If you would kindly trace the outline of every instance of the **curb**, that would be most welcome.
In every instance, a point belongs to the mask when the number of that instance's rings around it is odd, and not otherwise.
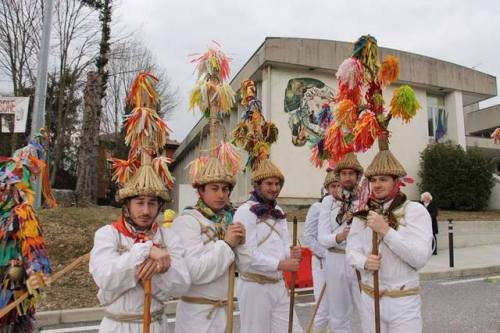
[[[472,268],[451,268],[447,270],[443,271],[427,272],[423,272],[419,273],[419,277],[421,281],[425,281],[438,280],[459,278],[475,276],[482,275],[495,274],[500,273],[500,265],[491,266]]]

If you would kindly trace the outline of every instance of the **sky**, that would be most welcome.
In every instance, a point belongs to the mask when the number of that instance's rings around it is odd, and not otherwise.
[[[293,37],[327,39],[353,42],[360,36],[368,33],[376,37],[380,46],[406,51],[432,57],[466,66],[500,78],[500,1],[494,0],[458,1],[444,0],[392,1],[386,0],[368,1],[318,0],[314,1],[288,0],[254,0],[250,1],[230,0],[118,0],[113,15],[123,28],[133,33],[148,46],[161,66],[165,68],[171,80],[171,85],[177,92],[178,105],[168,120],[173,138],[181,141],[200,118],[200,112],[188,112],[187,106],[189,94],[195,82],[194,65],[190,63],[190,54],[204,52],[214,39],[233,60],[231,64],[232,74],[236,74],[242,66],[262,43],[266,37]],[[500,97],[481,103],[482,107],[500,103]]]

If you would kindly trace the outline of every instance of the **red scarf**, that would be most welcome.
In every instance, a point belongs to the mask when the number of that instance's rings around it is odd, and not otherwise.
[[[156,233],[158,229],[158,223],[153,223],[150,230],[142,231],[132,231],[125,221],[123,214],[121,214],[117,221],[112,224],[114,228],[123,235],[130,238],[134,239],[134,243],[143,243],[147,241],[151,240]]]

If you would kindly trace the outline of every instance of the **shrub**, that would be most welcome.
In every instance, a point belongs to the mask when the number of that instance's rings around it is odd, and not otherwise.
[[[421,192],[427,191],[431,193],[436,203],[440,208],[456,210],[479,210],[483,209],[487,206],[488,202],[494,182],[492,175],[494,171],[494,163],[490,160],[482,156],[480,152],[476,147],[465,151],[460,145],[456,145],[450,142],[429,145],[420,155],[420,169],[419,174],[421,181],[419,188]]]

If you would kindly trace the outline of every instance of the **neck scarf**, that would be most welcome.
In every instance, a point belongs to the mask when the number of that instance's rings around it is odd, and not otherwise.
[[[159,227],[157,223],[153,223],[148,230],[137,230],[132,224],[127,221],[123,214],[111,225],[116,229],[122,234],[127,237],[133,238],[134,243],[143,243],[149,240],[153,239]]]
[[[341,226],[345,221],[349,226],[352,222],[354,210],[354,206],[353,203],[357,198],[355,193],[350,191],[343,191],[340,200],[342,204],[338,213],[336,217],[336,222]]]
[[[390,227],[396,230],[399,228],[399,223],[398,219],[394,216],[394,211],[401,207],[407,200],[407,198],[405,194],[401,192],[397,192],[395,196],[389,197],[382,201],[377,200],[372,197],[367,201],[368,209],[356,213],[355,216],[360,217],[366,219],[367,215],[370,210],[382,215],[386,218]],[[391,200],[393,200],[387,209],[383,208],[385,204]]]
[[[194,207],[194,209],[198,210],[203,216],[211,221],[215,224],[217,234],[219,239],[224,239],[226,231],[228,227],[232,223],[234,211],[228,207],[223,208],[219,211],[215,212],[209,207],[205,204],[201,198],[199,198],[197,203]]]
[[[271,201],[264,198],[255,190],[251,194],[249,200],[257,202],[257,203],[251,206],[250,211],[252,212],[259,218],[271,217],[275,219],[283,219],[287,216],[280,209],[275,208],[277,204],[275,199]]]

